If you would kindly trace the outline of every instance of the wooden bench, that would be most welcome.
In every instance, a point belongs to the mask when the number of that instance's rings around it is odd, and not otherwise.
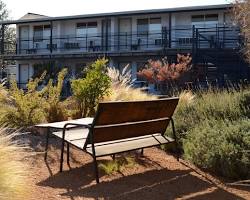
[[[163,99],[148,101],[115,102],[100,103],[98,107],[96,115],[91,125],[71,122],[64,124],[62,131],[51,132],[53,135],[62,139],[62,143],[60,167],[61,172],[63,169],[63,155],[65,142],[67,145],[67,161],[69,165],[69,145],[72,145],[84,151],[93,157],[94,168],[96,176],[96,182],[99,183],[97,159],[99,157],[121,153],[171,143],[176,144],[176,138],[174,124],[172,117],[178,103],[179,98],[171,98],[167,99]],[[171,123],[174,138],[171,138],[164,135],[169,123]],[[47,139],[46,152],[47,152],[48,141]]]

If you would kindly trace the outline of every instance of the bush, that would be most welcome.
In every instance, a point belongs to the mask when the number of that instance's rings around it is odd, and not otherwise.
[[[102,100],[104,96],[109,94],[109,90],[111,83],[110,79],[106,73],[107,65],[108,60],[102,59],[100,59],[96,61],[90,66],[89,67],[87,71],[86,78],[79,79],[75,80],[72,81],[71,85],[73,93],[74,100],[76,101],[77,105],[77,109],[74,118],[79,118],[89,116],[93,116],[95,113],[95,109],[98,104],[100,100]]]
[[[12,138],[16,135],[14,134],[6,134],[6,132],[2,129],[0,129],[0,199],[13,199],[11,200],[27,199],[28,190],[27,183],[27,178],[28,170],[26,170],[26,167],[21,160],[23,159],[24,155],[24,148],[16,143]]]
[[[176,123],[176,131],[179,135],[180,139],[185,136],[188,131],[195,127],[200,123],[207,120],[227,120],[232,121],[237,120],[241,118],[246,118],[246,105],[243,104],[243,91],[238,92],[232,89],[231,91],[227,91],[221,90],[223,91],[216,90],[214,91],[210,90],[206,92],[201,92],[194,96],[190,91],[182,92],[180,95],[180,100],[174,115],[174,119]]]
[[[67,69],[66,68],[62,70],[58,73],[57,82],[57,84],[53,85],[53,81],[54,80],[50,79],[47,85],[43,90],[44,102],[45,102],[43,107],[46,119],[48,123],[54,122],[67,120],[68,116],[64,104],[61,100],[61,95],[63,86],[63,82],[65,77],[67,73]]]
[[[250,134],[250,122],[247,120],[241,120],[233,122],[225,121],[207,120],[188,132],[187,139],[184,140],[184,157],[192,162],[197,165],[202,167],[213,171],[221,175],[229,178],[238,179],[242,179],[250,178]]]
[[[180,95],[180,101],[174,116],[179,142],[179,146],[184,152],[184,157],[199,166],[212,171],[223,176],[236,179],[249,177],[249,154],[249,135],[250,121],[248,120],[249,112],[249,90],[243,90],[237,91],[233,89],[229,90],[210,90],[206,92],[200,92],[195,96],[190,92],[185,92]],[[172,134],[168,129],[167,134]]]
[[[44,105],[44,100],[42,97],[42,92],[37,91],[38,84],[43,80],[45,73],[41,77],[30,81],[27,85],[27,92],[25,92],[21,89],[18,89],[16,82],[12,82],[9,91],[8,90],[9,101],[2,101],[1,118],[0,124],[1,123],[13,128],[26,128],[33,125],[41,122],[45,120],[44,113],[42,109]]]

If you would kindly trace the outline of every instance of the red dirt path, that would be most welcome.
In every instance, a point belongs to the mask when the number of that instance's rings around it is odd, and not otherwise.
[[[29,143],[32,149],[36,154],[24,160],[30,167],[29,179],[30,178],[31,195],[30,199],[43,199],[54,200],[68,199],[72,200],[87,199],[126,199],[131,200],[135,199],[150,200],[171,200],[175,199],[190,200],[235,200],[250,199],[250,187],[244,187],[239,188],[226,186],[223,182],[209,174],[202,171],[182,160],[179,162],[172,156],[156,148],[152,148],[144,150],[144,156],[136,155],[137,164],[132,168],[125,169],[120,173],[116,173],[112,175],[105,175],[101,173],[101,184],[96,184],[94,178],[92,160],[90,156],[76,149],[71,148],[71,171],[65,163],[64,168],[64,172],[58,173],[59,163],[59,141],[53,138],[48,154],[48,159],[47,163],[44,162],[42,149],[44,148],[44,138],[40,136],[35,136],[31,134],[26,136],[26,142]],[[105,157],[98,160],[107,160],[112,159],[109,157]]]

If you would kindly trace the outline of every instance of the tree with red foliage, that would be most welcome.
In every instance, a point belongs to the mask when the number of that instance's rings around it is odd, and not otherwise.
[[[174,82],[181,78],[184,74],[190,70],[192,65],[191,64],[192,59],[190,55],[183,55],[177,54],[177,63],[169,63],[166,57],[161,60],[149,60],[147,65],[146,63],[145,68],[138,72],[138,76],[145,78],[149,83],[153,83],[157,85],[157,86],[161,85],[165,85],[169,83]]]

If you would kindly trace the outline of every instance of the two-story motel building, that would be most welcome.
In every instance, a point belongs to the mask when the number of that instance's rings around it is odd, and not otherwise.
[[[27,14],[18,20],[2,22],[2,34],[4,37],[4,27],[12,24],[16,25],[17,36],[15,49],[9,49],[2,36],[1,54],[4,60],[15,60],[17,67],[17,80],[20,85],[24,85],[33,74],[37,70],[35,66],[52,61],[57,65],[63,67],[67,66],[72,76],[77,76],[85,65],[99,57],[105,56],[109,59],[110,65],[122,69],[125,65],[130,64],[133,78],[136,78],[137,72],[144,64],[149,59],[159,59],[165,57],[174,58],[177,53],[190,53],[193,58],[193,63],[195,67],[194,79],[204,80],[205,79],[214,79],[222,81],[226,78],[233,80],[249,78],[249,70],[239,53],[242,46],[243,40],[239,33],[239,29],[233,25],[230,12],[231,6],[230,4],[223,5],[201,6],[163,9],[94,14],[58,17],[51,17],[30,13]]]

